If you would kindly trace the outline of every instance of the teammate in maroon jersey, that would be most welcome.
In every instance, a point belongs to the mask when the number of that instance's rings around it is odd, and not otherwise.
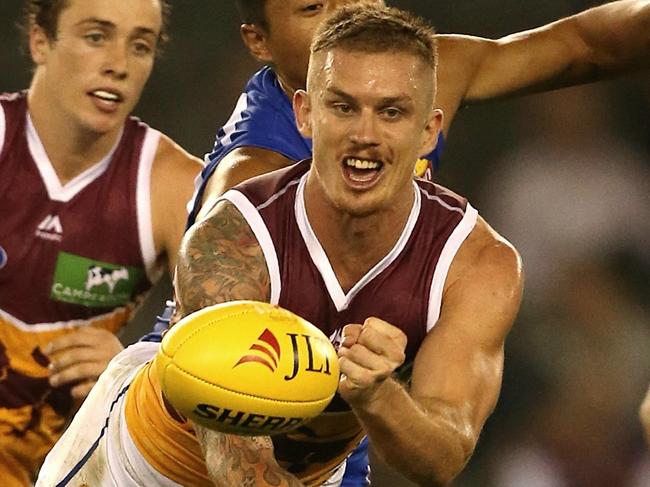
[[[2,370],[0,377],[0,472],[3,486],[29,485],[49,448],[55,443],[74,409],[73,399],[83,400],[111,358],[123,348],[114,334],[125,324],[136,303],[159,276],[165,263],[171,271],[186,218],[185,204],[193,191],[193,179],[201,165],[166,136],[130,116],[149,77],[164,29],[167,7],[162,0],[31,0],[26,2],[29,48],[35,67],[29,91],[0,96],[0,343]]]

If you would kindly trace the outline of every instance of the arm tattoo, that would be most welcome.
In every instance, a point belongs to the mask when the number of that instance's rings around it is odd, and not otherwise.
[[[233,204],[227,201],[221,201],[207,218],[190,229],[181,246],[176,272],[175,285],[176,296],[180,306],[178,311],[183,316],[210,305],[233,300],[246,299],[265,301],[270,300],[270,279],[265,259],[260,245],[245,219]]]
[[[224,486],[258,487],[262,486],[277,487],[299,487],[303,485],[299,480],[278,465],[273,455],[273,446],[269,437],[249,437],[223,434],[195,425],[197,435],[205,455],[206,464],[210,478],[217,486]]]

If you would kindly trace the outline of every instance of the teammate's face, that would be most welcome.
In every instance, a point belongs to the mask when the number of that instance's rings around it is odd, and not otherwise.
[[[267,0],[265,11],[268,27],[265,31],[263,39],[267,57],[263,61],[272,63],[276,71],[290,89],[305,88],[311,41],[319,24],[336,9],[342,6],[357,3],[362,0]],[[379,4],[384,4],[383,0],[373,0]]]
[[[151,72],[162,21],[161,6],[158,0],[71,0],[66,8],[61,12],[56,39],[48,40],[40,28],[34,27],[30,33],[30,48],[36,64],[35,83],[38,88],[44,91],[50,108],[71,117],[85,129],[99,133],[104,133],[119,129],[125,118],[133,109]]]
[[[312,176],[332,204],[347,213],[360,216],[391,208],[403,207],[412,201],[411,183],[415,163],[419,155],[433,148],[440,127],[441,113],[432,109],[434,90],[432,69],[415,56],[404,52],[365,53],[336,49],[316,54],[312,59],[308,84],[308,93],[298,92],[294,101],[299,128],[303,134],[313,138]]]

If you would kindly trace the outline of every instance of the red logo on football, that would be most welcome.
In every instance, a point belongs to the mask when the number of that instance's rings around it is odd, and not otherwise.
[[[245,354],[233,367],[233,368],[244,363],[251,362],[255,362],[260,363],[267,367],[273,372],[276,370],[281,354],[279,343],[277,339],[269,329],[265,329],[254,344],[252,344],[248,351],[258,351],[265,355],[265,357],[255,354]]]

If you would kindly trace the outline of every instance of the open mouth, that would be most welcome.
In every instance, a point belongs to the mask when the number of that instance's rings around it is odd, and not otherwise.
[[[354,187],[365,188],[371,186],[380,176],[383,166],[383,162],[377,160],[348,157],[343,160],[343,171],[346,178]]]
[[[103,103],[110,105],[114,105],[122,102],[123,98],[121,94],[116,92],[103,89],[99,89],[90,92],[89,95],[93,97]]]

